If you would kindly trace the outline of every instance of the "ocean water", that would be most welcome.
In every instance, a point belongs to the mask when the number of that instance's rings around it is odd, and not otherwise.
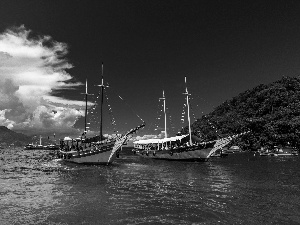
[[[70,164],[65,164],[51,156],[46,150],[34,151],[18,149],[0,149],[0,225],[24,224],[172,224],[300,224],[300,160],[298,156],[288,157],[261,157],[255,156],[251,153],[240,153],[232,154],[225,158],[215,158],[207,162],[200,162],[196,163],[186,162],[147,160],[134,155],[128,149],[123,151],[119,158],[110,166],[90,166]]]

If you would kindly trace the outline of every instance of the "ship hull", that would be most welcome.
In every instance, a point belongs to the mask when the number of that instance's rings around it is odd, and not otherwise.
[[[102,152],[94,152],[78,154],[74,154],[71,158],[64,158],[63,160],[66,162],[68,162],[80,164],[84,164],[101,165],[106,165],[110,164],[114,161],[116,157],[116,153],[114,154],[113,155],[109,161],[112,151],[111,149],[110,151]],[[67,155],[66,157],[68,157]]]
[[[93,147],[89,147],[81,151],[60,151],[60,155],[63,160],[63,161],[68,162],[80,164],[89,164],[98,165],[96,164],[102,165],[100,164],[106,165],[110,164],[117,158],[118,154],[118,150],[119,150],[121,146],[120,145],[117,149],[114,142],[109,144],[105,144],[101,146]]]
[[[156,159],[160,160],[179,161],[191,161],[195,162],[202,161],[207,161],[209,157],[210,151],[211,153],[212,148],[207,148],[205,149],[191,149],[163,150],[159,150],[153,151],[155,150],[139,150],[135,151],[136,154],[144,158]]]
[[[119,152],[121,149],[122,145],[126,143],[129,135],[144,127],[146,125],[144,124],[132,129],[122,136],[118,136],[116,139],[106,140],[99,142],[89,142],[85,140],[82,143],[81,139],[76,141],[74,146],[73,139],[65,138],[61,143],[59,153],[59,158],[61,158],[66,162],[70,162],[80,164],[91,164],[95,165],[100,164],[108,165],[112,163],[115,159],[119,157]]]

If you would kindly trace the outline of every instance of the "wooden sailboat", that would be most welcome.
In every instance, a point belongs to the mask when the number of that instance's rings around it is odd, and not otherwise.
[[[221,149],[227,145],[231,140],[239,135],[230,136],[225,138],[210,141],[206,142],[201,142],[197,137],[192,135],[191,128],[190,118],[189,99],[190,94],[189,93],[186,84],[185,93],[186,99],[188,119],[189,134],[173,136],[168,138],[167,135],[166,122],[165,97],[163,91],[163,97],[159,99],[164,101],[165,128],[165,138],[161,139],[153,139],[134,141],[134,153],[146,158],[169,160],[196,161],[207,161],[212,154],[219,149]],[[185,78],[185,85],[186,83],[186,76]]]
[[[110,139],[103,139],[102,128],[103,116],[102,112],[103,102],[103,90],[106,86],[104,85],[103,74],[103,63],[102,66],[102,76],[100,88],[101,99],[100,108],[101,112],[100,121],[100,135],[95,137],[90,138],[86,138],[87,128],[87,99],[88,95],[90,95],[87,91],[87,81],[86,84],[86,89],[85,98],[86,102],[85,113],[85,120],[84,137],[74,139],[66,137],[61,141],[60,148],[60,156],[64,161],[82,164],[103,164],[107,165],[112,163],[116,157],[117,158],[122,145],[128,141],[129,135],[134,133],[141,128],[145,126],[145,124],[140,125],[135,128],[130,130],[122,135],[116,136]]]

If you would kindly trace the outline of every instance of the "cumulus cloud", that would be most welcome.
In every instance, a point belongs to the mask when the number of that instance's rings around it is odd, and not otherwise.
[[[142,140],[153,139],[161,139],[165,137],[164,131],[161,131],[160,134],[156,135],[157,134],[146,134],[142,136],[137,136],[132,138],[132,141]]]
[[[72,76],[65,71],[73,67],[67,60],[65,55],[68,53],[67,44],[55,41],[49,36],[43,36],[33,37],[32,32],[23,26],[8,29],[0,35],[0,124],[14,129],[51,129],[55,130],[60,129],[66,131],[73,126],[77,117],[83,113],[75,108],[85,103],[78,101],[72,101],[54,96],[51,94],[53,90],[59,90],[63,89],[74,88],[83,84],[71,82]]]

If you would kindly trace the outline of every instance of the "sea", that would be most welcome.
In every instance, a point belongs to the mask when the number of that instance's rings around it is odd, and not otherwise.
[[[206,224],[300,224],[300,156],[261,157],[250,152],[230,154],[227,158],[213,158],[206,162],[183,162],[158,160],[141,158],[133,154],[130,148],[124,148],[120,155],[110,166],[92,166],[63,163],[50,152],[45,150],[0,149],[0,225],[31,224],[57,224],[61,225],[76,224],[101,224],[105,225],[138,224],[187,224],[191,225]]]

